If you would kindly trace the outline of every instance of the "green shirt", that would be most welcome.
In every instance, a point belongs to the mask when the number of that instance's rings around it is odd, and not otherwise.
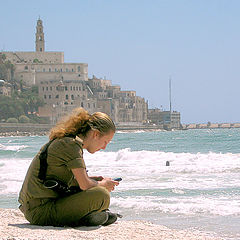
[[[56,139],[49,145],[48,150],[47,162],[48,164],[46,176],[47,180],[53,178],[60,180],[69,186],[79,186],[71,170],[75,168],[86,168],[85,163],[83,159],[83,145],[82,140],[78,137],[74,138],[68,137],[64,137],[60,139]],[[39,155],[42,149],[38,153],[34,158],[30,165],[28,170],[19,195],[19,200],[20,204],[26,203],[29,199],[40,198],[56,198],[58,197],[57,193],[52,190],[46,188],[38,177],[40,165]]]

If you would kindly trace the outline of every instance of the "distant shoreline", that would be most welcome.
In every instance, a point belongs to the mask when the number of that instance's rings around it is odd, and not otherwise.
[[[48,134],[50,130],[54,125],[50,124],[39,124],[17,123],[0,123],[0,136],[27,136],[38,135],[43,136],[48,135]],[[236,128],[240,128],[240,123],[216,123],[212,124],[182,124],[182,127],[178,129],[174,129],[174,130],[178,130],[201,129],[219,129]],[[166,126],[160,125],[117,125],[117,131],[131,132],[132,131],[157,131],[172,130],[169,125],[164,125]]]

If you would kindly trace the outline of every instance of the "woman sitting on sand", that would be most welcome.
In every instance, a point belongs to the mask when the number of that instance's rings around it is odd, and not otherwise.
[[[111,213],[108,209],[110,202],[110,193],[119,183],[109,178],[103,178],[102,176],[92,177],[88,176],[83,156],[83,149],[85,149],[90,153],[94,153],[106,147],[113,137],[116,129],[114,123],[106,113],[97,112],[91,115],[82,108],[77,108],[68,119],[59,123],[51,130],[49,138],[49,143],[45,144],[33,160],[29,168],[19,195],[20,209],[31,224],[39,225],[66,226],[86,226],[109,225],[117,220],[117,214]]]

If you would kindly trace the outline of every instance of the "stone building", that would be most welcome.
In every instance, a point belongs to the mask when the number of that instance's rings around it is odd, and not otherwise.
[[[172,112],[168,111],[163,111],[157,108],[155,109],[149,109],[148,112],[148,119],[152,124],[161,125],[162,125],[167,128],[173,128],[178,129],[181,127],[180,118],[180,113],[175,111]]]
[[[119,122],[136,122],[141,123],[147,120],[147,113],[148,109],[147,104],[144,99],[138,96],[136,96],[136,92],[134,91],[121,91],[120,94],[119,114],[119,119],[118,117]]]
[[[94,75],[93,78],[88,80],[89,86],[93,94],[93,95],[97,97],[98,104],[98,108],[103,111],[104,111],[112,117],[115,122],[119,123],[126,122],[130,122],[141,123],[147,120],[147,112],[148,108],[144,98],[137,96],[135,91],[121,91],[121,88],[118,86],[112,86],[111,81],[104,79],[97,79]]]
[[[76,107],[82,107],[91,113],[98,111],[104,112],[111,116],[115,123],[136,123],[141,124],[147,120],[147,115],[148,107],[143,97],[136,96],[136,91],[121,91],[120,86],[113,86],[110,80],[94,77],[88,79],[88,64],[84,63],[64,63],[64,52],[49,52],[45,51],[45,41],[42,20],[38,18],[36,30],[35,52],[0,52],[15,65],[15,78],[23,81],[27,86],[37,85],[39,89],[39,96],[43,98],[45,105],[39,108],[39,116],[48,117],[52,123],[54,123],[69,113]]]
[[[23,81],[27,86],[38,85],[42,81],[52,79],[56,80],[59,79],[69,79],[78,81],[79,80],[84,81],[88,80],[88,65],[85,63],[64,63],[64,52],[45,52],[45,44],[43,27],[42,20],[38,18],[36,29],[36,33],[35,52],[0,52],[5,55],[7,60],[10,60],[15,66],[15,78]]]
[[[39,116],[49,117],[53,123],[54,123],[77,107],[82,107],[91,113],[98,111],[104,112],[111,116],[115,123],[142,123],[147,120],[147,104],[143,98],[136,96],[136,91],[121,91],[120,86],[112,86],[110,80],[103,79],[99,79],[94,76],[87,81],[63,80],[47,80],[39,82],[39,94],[43,99],[46,106],[39,108]]]
[[[91,113],[95,112],[97,109],[97,103],[96,98],[93,97],[89,98],[89,89],[87,86],[86,81],[64,80],[58,81],[60,80],[47,80],[39,82],[39,87],[39,95],[44,99],[45,106],[39,108],[39,115],[50,118],[52,123],[54,123],[71,112],[74,108],[78,107],[82,107]]]

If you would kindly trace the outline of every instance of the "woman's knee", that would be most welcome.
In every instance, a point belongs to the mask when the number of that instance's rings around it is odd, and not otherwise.
[[[99,186],[95,187],[90,190],[94,193],[94,196],[95,200],[99,201],[101,205],[101,207],[100,205],[101,210],[107,209],[109,207],[110,203],[110,194],[106,188]]]

